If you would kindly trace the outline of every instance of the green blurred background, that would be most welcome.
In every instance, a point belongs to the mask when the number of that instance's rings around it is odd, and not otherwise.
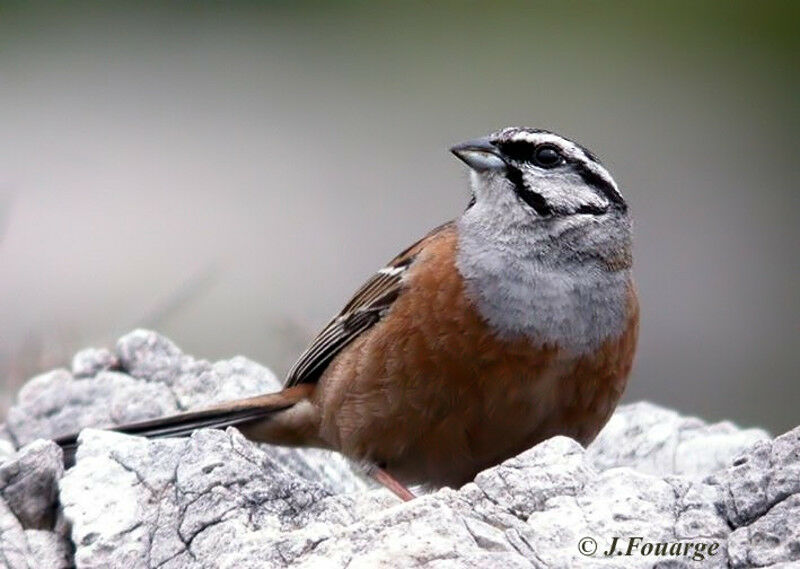
[[[462,212],[468,197],[465,169],[446,151],[451,144],[512,124],[550,128],[595,149],[611,169],[632,206],[636,221],[636,268],[643,307],[641,345],[627,400],[647,399],[713,420],[724,418],[781,431],[800,422],[797,184],[798,68],[798,3],[374,3],[4,3],[0,4],[0,371],[3,413],[21,382],[36,373],[68,362],[73,350],[86,345],[112,345],[116,337],[137,324],[157,328],[190,353],[213,360],[242,353],[283,373],[304,344],[365,277],[426,230]]]

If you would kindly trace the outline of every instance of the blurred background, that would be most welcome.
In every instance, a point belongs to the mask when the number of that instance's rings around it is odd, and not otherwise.
[[[76,348],[109,345],[135,325],[155,328],[198,357],[218,359],[241,353],[282,373],[313,334],[373,270],[432,227],[461,213],[468,199],[465,168],[447,152],[449,145],[508,125],[528,125],[556,130],[592,148],[609,166],[631,204],[636,222],[636,270],[643,309],[640,351],[626,400],[646,399],[712,420],[726,418],[780,432],[800,422],[798,259],[798,41],[796,3],[705,2],[635,3],[216,3],[1,3],[0,17],[0,418],[22,382],[40,371],[67,364]]]

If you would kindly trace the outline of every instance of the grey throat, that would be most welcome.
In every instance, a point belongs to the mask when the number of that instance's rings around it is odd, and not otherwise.
[[[577,355],[591,352],[608,340],[618,337],[624,331],[630,282],[631,224],[626,212],[613,210],[601,215],[581,214],[547,217],[540,217],[523,205],[504,176],[498,174],[472,172],[472,184],[476,201],[457,221],[459,238],[456,265],[465,281],[467,295],[494,331],[506,339],[526,337],[540,345],[555,346]]]

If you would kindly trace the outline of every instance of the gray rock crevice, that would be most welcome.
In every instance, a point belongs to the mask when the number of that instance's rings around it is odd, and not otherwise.
[[[243,357],[212,363],[186,356],[175,344],[153,332],[138,330],[120,339],[114,349],[86,349],[75,356],[71,371],[56,370],[32,379],[23,387],[2,431],[0,446],[0,567],[196,569],[421,567],[432,568],[691,567],[787,567],[800,563],[800,427],[775,438],[758,429],[741,429],[728,422],[709,424],[645,402],[620,407],[596,441],[586,450],[569,438],[555,437],[482,473],[462,488],[431,491],[406,504],[368,483],[340,455],[320,450],[278,448],[249,442],[235,428],[224,431],[200,430],[188,439],[149,440],[91,428],[83,430],[76,466],[64,473],[60,449],[46,438],[83,428],[113,425],[281,388],[273,373]],[[687,547],[699,542],[718,545],[718,551],[697,561],[690,554],[603,556],[615,536],[642,536],[644,541]],[[596,540],[597,553],[583,556],[578,544],[587,536]]]

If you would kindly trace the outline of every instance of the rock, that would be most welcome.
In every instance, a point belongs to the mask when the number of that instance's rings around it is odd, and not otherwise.
[[[76,353],[72,360],[71,369],[72,375],[77,378],[86,377],[93,377],[102,371],[119,369],[120,364],[117,356],[111,351],[104,348],[99,349],[89,348]]]
[[[58,496],[58,482],[63,473],[61,450],[53,442],[40,440],[25,447],[0,466],[0,567],[27,569],[38,567],[65,569],[72,567],[71,545],[67,538],[68,528],[60,514]]]
[[[267,528],[277,532],[299,523],[304,512],[309,516],[330,493],[321,486],[292,473],[255,445],[248,442],[233,428],[226,432],[203,430],[188,439],[166,440],[153,442],[114,433],[88,430],[83,433],[76,466],[63,479],[61,485],[62,504],[67,518],[73,521],[72,537],[77,546],[76,561],[79,566],[89,567],[148,566],[190,566],[193,559],[205,556],[210,562],[228,542],[243,532]]]
[[[198,360],[182,353],[178,347],[167,338],[146,330],[137,330],[119,339],[116,346],[116,353],[122,369],[132,377],[146,382],[164,385],[170,389],[179,409],[190,409],[202,405],[281,389],[281,383],[271,371],[243,357],[238,357],[213,364],[204,360]]]
[[[277,390],[281,384],[270,371],[242,357],[213,364],[184,355],[170,340],[152,332],[137,330],[119,339],[114,353],[99,348],[79,352],[73,360],[72,373],[66,370],[55,370],[33,378],[20,391],[17,402],[8,413],[6,429],[10,439],[20,446],[39,438],[51,438],[73,432],[89,426],[109,426],[156,417],[207,404]]]
[[[73,521],[77,564],[82,567],[133,566],[162,563],[164,567],[477,567],[592,567],[651,567],[657,561],[688,567],[702,559],[704,567],[746,567],[751,562],[774,563],[799,559],[797,526],[800,495],[796,491],[749,527],[731,532],[724,504],[725,487],[721,480],[736,476],[726,471],[704,480],[676,475],[658,476],[619,466],[600,472],[589,453],[571,439],[555,437],[477,476],[475,481],[457,490],[443,489],[403,505],[382,490],[346,495],[332,493],[289,472],[265,451],[242,438],[234,428],[224,432],[200,431],[187,441],[150,441],[103,431],[84,431],[77,467],[65,474],[60,493],[67,517]],[[653,548],[658,542],[683,549],[682,553],[655,557],[651,554],[608,559],[601,554],[611,547],[614,536],[639,536]],[[771,444],[787,460],[800,450],[796,437],[784,435]],[[787,481],[786,462],[776,461],[765,476],[768,480]],[[579,553],[578,544],[587,536],[596,540],[597,553],[589,558]],[[122,550],[112,545],[117,543],[129,544]]]
[[[25,447],[11,459],[0,466],[0,495],[24,529],[54,529],[58,503],[58,482],[64,471],[61,449],[51,441],[38,440]]]
[[[30,553],[24,531],[21,525],[4,500],[0,499],[0,558],[6,567],[16,569],[25,569],[34,565],[29,565],[30,557]]]
[[[241,356],[213,363],[186,355],[170,340],[151,331],[137,330],[120,338],[113,353],[102,349],[90,349],[79,352],[73,360],[72,373],[62,369],[49,372],[31,379],[20,391],[16,404],[10,409],[5,426],[10,438],[18,447],[39,438],[52,438],[71,433],[86,427],[111,426],[153,418],[222,401],[278,390],[282,384],[271,371]],[[348,462],[338,454],[316,449],[281,449],[272,451],[276,459],[302,475],[315,478],[331,491],[355,491],[365,488],[364,482],[353,473]],[[0,445],[0,462],[4,449]]]
[[[220,560],[219,567],[257,567],[260,561],[270,567],[560,567],[590,566],[602,557],[583,557],[577,548],[581,538],[592,536],[599,542],[599,552],[607,550],[614,535],[646,535],[649,541],[717,543],[724,546],[729,530],[722,515],[717,512],[712,501],[697,500],[707,489],[696,490],[684,479],[665,479],[622,468],[599,473],[576,442],[558,436],[478,476],[476,480],[457,491],[448,489],[373,513],[353,524],[338,526],[329,522],[322,528],[307,526],[279,535],[263,530],[239,535]],[[653,558],[626,559],[619,567],[653,567]],[[703,567],[726,567],[727,558],[722,548]],[[689,562],[685,555],[661,557],[660,561]]]
[[[708,478],[712,483],[719,485],[722,498],[720,506],[732,526],[739,527],[750,523],[764,514],[779,502],[793,495],[800,494],[800,426],[771,441],[760,441],[740,456],[733,460],[729,468]]]
[[[585,450],[575,441],[565,437],[556,437],[521,454],[506,461],[501,465],[478,474],[475,479],[474,483],[489,501],[499,504],[518,517],[527,518],[532,512],[540,510],[549,499],[558,496],[575,496],[597,472],[585,459]]]
[[[403,504],[383,489],[369,490],[340,455],[320,450],[281,448],[247,442],[235,428],[222,431],[200,430],[188,439],[149,440],[89,428],[81,434],[76,466],[64,474],[59,449],[50,442],[33,440],[91,425],[112,425],[277,389],[280,384],[270,371],[242,357],[211,363],[185,355],[174,343],[152,332],[138,330],[120,339],[115,350],[87,350],[75,356],[71,371],[57,370],[35,377],[24,386],[0,436],[0,567],[109,568],[249,568],[496,567],[525,568],[720,567],[791,567],[800,557],[800,427],[774,439],[759,429],[742,430],[730,423],[710,424],[646,403],[622,406],[587,451],[571,439],[556,437],[483,472],[461,489],[440,489]],[[632,555],[603,554],[613,546]]]
[[[185,358],[180,349],[168,339],[156,333],[146,330],[138,329],[119,339],[116,345],[116,351],[122,366],[131,376],[150,381],[155,381],[172,384],[176,381],[184,363],[191,364],[190,359]]]
[[[732,532],[729,541],[730,566],[734,568],[753,567],[761,567],[789,560],[800,560],[800,495],[794,494],[773,506],[768,512],[746,527],[741,527]]]
[[[1,465],[15,454],[16,450],[13,444],[8,440],[0,438],[0,465]]]
[[[30,555],[30,562],[27,567],[37,567],[53,569],[68,569],[73,567],[71,545],[69,541],[63,537],[52,532],[37,530],[26,530],[24,533]]]
[[[728,421],[710,425],[700,419],[682,416],[676,412],[644,402],[619,407],[602,431],[588,449],[589,456],[598,468],[603,469],[619,466],[630,466],[642,472],[662,475],[668,473],[702,477],[727,466],[731,460],[760,440],[769,440],[769,433],[760,429],[740,429]]]
[[[24,445],[38,438],[53,438],[70,433],[88,426],[108,426],[155,417],[179,410],[174,395],[165,385],[137,380],[121,372],[103,371],[94,377],[77,380],[66,370],[56,370],[33,378],[20,391],[17,402],[9,411],[6,426],[17,445]]]

